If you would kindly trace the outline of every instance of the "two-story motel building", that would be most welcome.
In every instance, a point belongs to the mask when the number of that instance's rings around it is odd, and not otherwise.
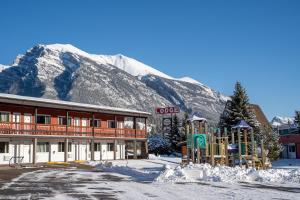
[[[95,160],[105,160],[133,158],[143,158],[147,157],[147,118],[150,113],[126,109],[117,108],[71,102],[30,97],[6,94],[0,94],[0,164],[8,164],[10,161],[22,158],[24,163],[32,163],[56,161]]]

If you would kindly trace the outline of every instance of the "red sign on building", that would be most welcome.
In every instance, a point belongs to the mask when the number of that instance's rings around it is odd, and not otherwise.
[[[156,108],[156,114],[166,114],[179,113],[180,111],[181,110],[177,107],[167,107],[163,108]]]

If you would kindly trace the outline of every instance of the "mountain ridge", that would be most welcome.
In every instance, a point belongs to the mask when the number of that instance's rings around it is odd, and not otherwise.
[[[220,114],[222,112],[228,97],[189,77],[178,78],[174,78],[147,65],[132,58],[119,54],[113,56],[90,54],[70,45],[59,44],[45,45],[35,45],[23,55],[18,55],[12,66],[5,69],[0,73],[0,92],[55,99],[119,107],[129,108],[147,111],[154,113],[154,108],[160,106],[179,106],[183,112],[201,111],[205,117],[214,122],[217,122]]]

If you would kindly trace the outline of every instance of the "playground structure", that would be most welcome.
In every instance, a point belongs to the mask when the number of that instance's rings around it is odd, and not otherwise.
[[[186,129],[187,129],[187,138],[186,147],[183,147],[183,162],[189,163],[191,162],[200,164],[201,163],[210,163],[212,166],[219,165],[247,167],[253,167],[259,169],[265,169],[270,165],[267,161],[266,152],[262,141],[259,147],[254,139],[254,131],[243,119],[229,131],[225,128],[222,132],[219,128],[209,127],[206,119],[200,117],[194,116],[189,119]]]

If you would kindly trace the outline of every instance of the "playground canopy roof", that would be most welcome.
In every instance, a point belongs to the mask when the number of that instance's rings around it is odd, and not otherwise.
[[[245,128],[250,129],[251,128],[247,123],[246,121],[242,120],[240,120],[237,125],[236,125],[231,128],[237,129],[241,128]]]

